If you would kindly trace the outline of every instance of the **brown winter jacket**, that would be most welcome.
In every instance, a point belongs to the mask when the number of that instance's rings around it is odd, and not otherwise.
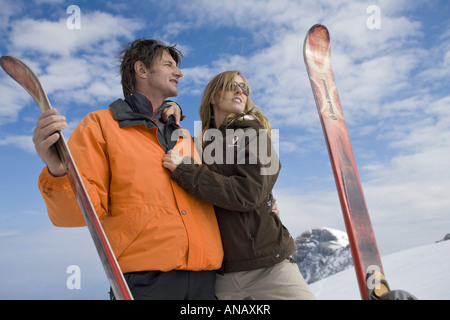
[[[197,197],[214,204],[224,247],[224,258],[222,272],[228,272],[251,270],[271,266],[289,257],[294,249],[294,242],[288,231],[283,225],[280,220],[272,211],[272,190],[280,170],[280,165],[278,157],[274,151],[270,154],[272,144],[257,121],[241,118],[226,128],[222,126],[220,130],[212,129],[213,141],[206,145],[203,152],[203,162],[208,165],[180,164],[172,174],[172,178],[188,191]],[[230,134],[226,138],[227,128]]]

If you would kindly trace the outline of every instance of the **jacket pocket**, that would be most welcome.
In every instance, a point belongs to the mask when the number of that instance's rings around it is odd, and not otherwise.
[[[128,246],[133,241],[155,216],[155,210],[151,210],[147,202],[141,202],[137,203],[111,203],[111,214],[105,217],[102,222],[105,232],[116,257],[119,257]]]

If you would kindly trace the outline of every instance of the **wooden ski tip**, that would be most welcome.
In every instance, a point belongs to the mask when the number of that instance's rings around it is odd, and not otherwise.
[[[306,65],[308,72],[309,72],[311,68],[318,70],[322,70],[325,64],[330,63],[331,60],[330,56],[331,52],[330,43],[330,35],[327,28],[323,25],[319,24],[316,24],[310,28],[305,37],[303,45],[303,54]]]
[[[0,58],[0,64],[5,71],[6,72],[11,75],[13,70],[15,69],[17,65],[19,65],[23,66],[26,70],[31,70],[31,68],[24,62],[20,59],[14,56],[10,55],[2,55]]]
[[[2,62],[5,61],[18,61],[23,62],[20,59],[14,56],[10,55],[2,55],[0,58],[0,59]]]
[[[8,63],[13,62],[20,61],[19,59],[13,56],[9,55],[2,55],[0,58],[0,62],[2,66],[2,67]]]
[[[326,41],[330,41],[330,35],[327,28],[323,25],[319,24],[316,24],[310,28],[307,34],[307,35],[309,38],[314,37],[320,38],[326,40]]]
[[[17,58],[13,56],[9,55],[2,55],[0,58],[0,64],[6,73],[15,79],[16,79],[14,75],[14,71],[17,67],[18,63],[22,65],[27,66],[24,62]],[[26,68],[29,69],[29,67]]]
[[[10,70],[9,67],[10,63],[14,60],[14,57],[7,55],[2,55],[0,58],[0,64],[1,66],[4,70],[6,72],[9,74],[8,70]]]
[[[2,63],[11,57],[12,56],[6,55],[2,55],[0,58],[1,63],[4,64]]]

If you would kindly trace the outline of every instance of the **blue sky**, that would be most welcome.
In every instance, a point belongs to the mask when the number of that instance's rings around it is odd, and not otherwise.
[[[202,91],[212,76],[224,70],[240,69],[253,86],[253,100],[267,115],[280,134],[279,149],[283,167],[274,192],[280,207],[283,221],[294,237],[309,229],[322,226],[345,230],[322,130],[303,61],[302,46],[305,34],[312,25],[321,23],[327,26],[331,35],[333,67],[341,101],[378,244],[382,255],[416,246],[432,243],[450,232],[450,94],[449,89],[450,67],[450,5],[448,1],[377,1],[235,0],[223,1],[196,0],[186,1],[61,1],[57,0],[13,1],[0,0],[0,53],[17,56],[30,65],[39,76],[53,106],[68,118],[69,127],[65,132],[66,138],[86,113],[103,108],[123,94],[114,57],[123,45],[137,38],[146,37],[178,44],[184,55],[181,66],[185,76],[180,80],[178,100],[187,116],[183,125],[193,133]],[[1,70],[0,75],[0,200],[0,299],[79,299],[106,299],[108,285],[86,229],[58,229],[51,225],[37,187],[37,178],[44,164],[35,153],[31,139],[39,110],[25,91]],[[81,289],[68,290],[66,268],[76,264],[81,270]],[[66,13],[70,4],[80,7],[80,29],[69,29],[66,23],[73,13]],[[375,4],[380,12],[377,28],[369,28],[374,12],[366,9]]]

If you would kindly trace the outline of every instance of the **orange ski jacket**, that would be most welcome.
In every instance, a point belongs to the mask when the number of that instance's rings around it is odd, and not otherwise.
[[[186,270],[196,271],[219,269],[222,263],[223,252],[220,234],[213,206],[196,198],[182,188],[170,178],[170,172],[162,166],[162,160],[168,147],[150,116],[133,112],[123,100],[119,99],[107,109],[93,112],[87,115],[72,133],[68,144],[89,195],[121,268],[122,272]],[[47,207],[49,217],[55,226],[64,227],[78,227],[85,226],[85,221],[79,208],[67,177],[53,177],[45,167],[39,177],[39,188]],[[171,134],[165,137],[175,136],[173,149],[200,162],[191,136],[185,129],[173,130],[167,124],[164,131]]]

